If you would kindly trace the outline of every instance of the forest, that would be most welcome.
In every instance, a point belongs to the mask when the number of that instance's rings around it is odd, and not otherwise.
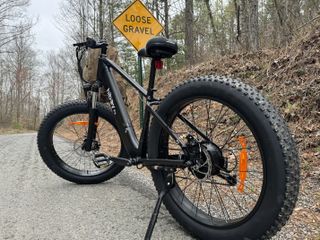
[[[319,167],[320,147],[320,0],[141,0],[164,27],[160,35],[178,42],[179,51],[173,58],[165,61],[164,69],[158,74],[156,79],[157,97],[163,98],[174,86],[194,77],[206,75],[222,75],[240,79],[259,90],[277,108],[288,124],[299,149],[301,162],[301,187],[298,204],[288,225],[284,239],[319,239],[320,208]],[[113,24],[114,20],[133,0],[60,0],[59,9],[55,18],[55,24],[64,36],[64,47],[44,53],[37,49],[36,38],[33,32],[38,20],[30,17],[26,13],[32,0],[0,0],[0,134],[8,129],[36,131],[45,115],[59,104],[75,99],[83,98],[82,86],[78,72],[73,43],[84,41],[88,37],[106,40],[109,45],[111,59],[115,60],[122,68],[137,79],[139,77],[137,52]],[[139,96],[128,86],[122,83],[121,85],[135,130],[139,131]],[[146,58],[142,62],[144,79],[148,78],[150,61]],[[142,29],[128,29],[128,31],[142,31]]]
[[[39,56],[37,49],[34,44],[35,39],[32,33],[32,29],[36,23],[36,19],[29,19],[24,12],[30,4],[30,0],[0,0],[0,125],[21,128],[36,129],[42,116],[55,106],[70,99],[77,98],[81,95],[80,83],[75,64],[74,50],[71,44],[82,40],[89,36],[99,39],[106,39],[109,44],[117,49],[120,64],[123,68],[131,74],[135,75],[137,70],[137,59],[136,52],[111,23],[131,2],[126,0],[62,0],[56,19],[57,25],[64,34],[66,46],[62,49],[45,53]],[[292,41],[300,36],[305,30],[317,25],[319,18],[320,0],[262,0],[256,1],[238,0],[147,0],[143,2],[164,26],[164,30],[161,34],[178,42],[180,50],[177,56],[169,61],[163,74],[186,66],[191,67],[214,57],[246,52],[258,52],[265,49],[275,49],[286,48]]]

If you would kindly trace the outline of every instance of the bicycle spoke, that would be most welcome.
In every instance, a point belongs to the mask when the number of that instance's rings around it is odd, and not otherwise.
[[[236,198],[233,192],[233,188],[230,187],[228,188],[231,193],[232,197],[230,197],[226,191],[222,190],[228,198],[229,199],[234,203],[235,203],[238,208],[243,215],[245,215],[247,214],[247,210],[241,206],[237,199]],[[243,213],[244,210],[244,214]]]
[[[81,138],[79,134],[78,133],[78,132],[73,124],[69,124],[70,127],[71,125],[79,140]],[[74,120],[71,120],[71,122],[74,122]],[[71,116],[70,117],[71,119]]]
[[[206,135],[208,135],[208,128],[209,130],[211,126],[210,117],[210,106],[211,100],[207,100],[206,103],[207,120],[206,123]],[[209,107],[207,106],[209,105]],[[208,103],[209,101],[209,104]]]
[[[214,124],[214,125],[209,134],[210,134],[211,138],[212,136],[212,134],[215,129],[218,125],[220,121],[225,115],[229,110],[229,109],[228,107],[222,115],[221,114],[224,107],[225,109],[225,105],[222,105],[222,106],[219,113],[218,117],[215,123]]]
[[[237,123],[236,123],[234,127],[227,138],[226,137],[227,141],[226,139],[225,143],[219,148],[223,149],[225,146],[230,140],[231,139],[237,135],[238,133],[237,131],[235,135],[233,135],[233,134],[235,130],[241,121],[241,119],[239,119]],[[244,126],[242,128],[246,127],[245,123]]]
[[[254,188],[255,187],[256,187],[254,184],[249,181],[245,181],[245,184],[249,184],[250,186]],[[259,196],[260,194],[250,188],[249,189],[250,191],[256,195]]]
[[[196,210],[196,215],[197,215],[199,207],[199,202],[201,194],[201,190],[200,192],[201,188],[201,182],[200,180],[197,186],[199,185],[200,189],[199,189],[197,201]]]
[[[210,206],[207,201],[204,191],[202,185],[202,184],[201,182],[200,188],[202,192],[204,198],[208,211],[209,215],[210,215],[212,221],[212,215],[210,210]]]
[[[93,162],[95,152],[93,151],[88,152],[81,149],[83,143],[87,134],[87,124],[81,125],[69,124],[75,122],[87,122],[88,114],[76,114],[67,117],[59,122],[54,130],[52,141],[56,152],[64,163],[68,166],[74,169],[74,171],[82,175],[95,175],[107,170],[109,167],[102,168],[98,168]],[[120,141],[116,131],[110,123],[99,117],[99,124],[97,128],[96,137],[97,145],[101,147],[104,153],[107,147],[113,153],[118,155],[120,151],[120,147],[116,143]],[[106,140],[113,136],[117,136],[117,139],[111,138],[111,142]],[[99,154],[99,147],[95,151]]]
[[[219,191],[216,185],[214,183],[213,185],[215,189],[216,195],[217,193],[219,203],[223,214],[225,218],[225,220],[227,223],[230,219],[230,217],[227,210],[226,209],[225,205],[222,199]]]
[[[181,120],[190,128],[204,139],[208,141],[210,141],[210,139],[197,127],[193,124],[186,118],[183,116],[179,114],[178,116],[180,120]]]
[[[260,191],[263,181],[262,158],[255,137],[242,118],[225,105],[216,102],[210,99],[201,99],[184,107],[183,111],[177,114],[172,124],[172,128],[186,144],[204,144],[206,148],[210,143],[217,147],[222,153],[228,167],[228,175],[238,177],[245,172],[247,173],[244,181],[245,187],[243,192],[239,192],[238,186],[232,186],[224,179],[217,176],[218,174],[214,168],[223,168],[205,154],[197,151],[194,145],[189,150],[193,155],[191,156],[196,159],[195,166],[177,170],[175,174],[175,179],[177,186],[181,189],[179,200],[182,208],[187,202],[193,206],[186,209],[197,218],[201,215],[201,219],[204,215],[208,225],[221,224],[221,221],[228,223],[244,218],[254,207],[260,195]],[[240,146],[238,136],[242,135],[248,140],[245,148],[248,154],[247,169],[239,171],[239,155],[244,148]],[[182,153],[182,149],[176,145],[175,141],[168,136],[168,140],[162,148],[168,156],[172,155],[177,156]],[[186,138],[187,134],[191,134],[197,143],[189,143]]]

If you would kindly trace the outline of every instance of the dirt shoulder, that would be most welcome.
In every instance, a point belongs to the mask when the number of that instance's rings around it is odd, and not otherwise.
[[[0,127],[0,135],[15,134],[26,133],[30,133],[35,132],[35,131],[24,129],[20,129],[8,128],[4,128]]]

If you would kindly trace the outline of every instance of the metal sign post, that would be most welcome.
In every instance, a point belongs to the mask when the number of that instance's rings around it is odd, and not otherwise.
[[[147,8],[140,0],[136,0],[131,3],[113,22],[115,26],[132,45],[137,51],[145,47],[148,40],[157,35],[163,30],[163,27]],[[138,57],[138,80],[142,87],[143,85],[142,62],[142,58]],[[140,111],[140,126],[142,126],[143,112],[143,101],[140,99],[139,107]]]
[[[144,105],[142,96],[140,93],[139,104],[139,114],[140,124],[140,128],[144,127],[143,126],[144,112]],[[142,59],[139,55],[138,57],[138,81],[141,86],[143,86],[143,76],[142,63]]]

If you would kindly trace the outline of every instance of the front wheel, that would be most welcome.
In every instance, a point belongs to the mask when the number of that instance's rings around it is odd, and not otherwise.
[[[59,106],[49,113],[42,122],[38,132],[38,149],[43,160],[50,169],[59,176],[69,181],[81,184],[96,184],[107,180],[117,175],[124,168],[108,160],[108,157],[125,156],[125,150],[120,139],[112,112],[107,107],[100,103],[97,104],[98,117],[96,138],[93,142],[93,146],[91,151],[84,150],[84,143],[86,139],[88,127],[89,112],[88,103],[85,101],[73,101]]]
[[[175,184],[164,200],[165,205],[173,217],[184,227],[197,237],[201,239],[217,239],[221,240],[240,239],[266,239],[274,235],[286,222],[291,214],[297,200],[299,185],[299,161],[294,142],[285,123],[274,108],[254,89],[236,80],[222,77],[209,76],[191,80],[174,89],[164,100],[159,107],[158,113],[175,132],[186,146],[188,151],[188,160],[193,162],[193,166],[183,169],[176,170],[174,174]],[[154,119],[151,127],[148,152],[150,158],[187,158],[186,154]],[[155,185],[158,191],[165,187],[165,172],[153,170],[152,174]]]

